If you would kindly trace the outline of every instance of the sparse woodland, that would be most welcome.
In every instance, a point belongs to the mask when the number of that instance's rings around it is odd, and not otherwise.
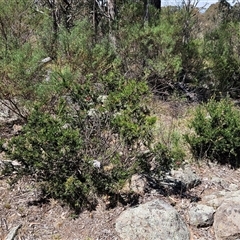
[[[0,173],[10,178],[12,184],[23,176],[31,176],[41,190],[44,197],[58,199],[66,203],[78,213],[84,209],[95,209],[98,197],[108,196],[109,207],[114,207],[118,202],[127,203],[137,197],[130,192],[123,198],[120,193],[126,182],[134,173],[146,174],[158,180],[169,170],[180,165],[187,160],[189,154],[182,145],[188,145],[194,159],[199,160],[205,158],[235,167],[240,166],[240,114],[236,104],[240,94],[240,6],[238,2],[231,6],[227,1],[223,0],[204,10],[197,8],[197,1],[185,1],[179,6],[161,7],[158,1],[110,0],[81,0],[11,0],[7,1],[0,0],[0,101],[17,115],[23,127],[21,131],[11,138],[1,137],[1,149],[10,159],[18,161],[21,165],[17,172],[7,168]],[[168,101],[195,103],[199,106],[186,125],[192,130],[187,133],[175,132],[164,139],[156,135],[156,127],[160,122],[152,107],[153,98]]]

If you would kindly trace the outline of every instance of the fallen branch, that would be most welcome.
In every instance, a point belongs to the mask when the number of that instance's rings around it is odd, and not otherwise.
[[[14,240],[14,239],[17,234],[18,229],[21,228],[22,224],[19,224],[18,226],[11,228],[11,229],[6,238],[4,239],[7,240]]]

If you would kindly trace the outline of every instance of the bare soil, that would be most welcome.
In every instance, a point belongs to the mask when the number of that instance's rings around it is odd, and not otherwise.
[[[18,240],[35,240],[39,239],[44,240],[56,239],[69,240],[92,240],[102,239],[115,240],[119,239],[115,230],[115,219],[129,206],[117,206],[116,208],[107,210],[104,201],[99,200],[99,204],[96,211],[85,211],[77,216],[67,207],[62,205],[57,201],[52,199],[48,201],[39,201],[39,196],[34,187],[34,183],[28,179],[22,179],[18,184],[11,188],[9,186],[7,177],[0,180],[0,239],[4,240],[11,229],[21,224],[20,228],[15,239]],[[200,200],[204,196],[223,189],[228,190],[229,184],[237,184],[240,190],[239,178],[240,180],[240,170],[234,170],[229,167],[203,163],[200,165],[192,164],[193,169],[203,180],[202,184],[192,189],[182,196],[172,194],[168,196],[164,196],[158,193],[146,193],[139,201],[144,202],[157,198],[163,199],[173,205],[179,212],[188,224],[187,210],[195,202],[194,198]],[[190,227],[193,240],[201,239],[208,240],[215,239],[212,227],[206,228],[198,228]],[[215,177],[220,178],[221,182],[215,184],[209,181]]]

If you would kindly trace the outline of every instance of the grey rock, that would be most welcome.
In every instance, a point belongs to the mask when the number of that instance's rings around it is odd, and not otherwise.
[[[234,193],[227,198],[223,200],[222,204],[220,206],[216,211],[214,219],[214,224],[213,224],[216,240],[240,240],[240,195],[236,196],[236,192],[240,193],[237,191]]]
[[[213,176],[210,180],[211,183],[215,185],[220,186],[223,188],[227,188],[228,187],[228,183],[223,179],[215,176]]]
[[[14,160],[9,160],[1,159],[0,157],[0,175],[2,174],[6,174],[7,172],[10,173],[10,172],[14,174],[14,172],[15,174],[17,170],[18,171],[21,166],[21,165],[18,161]]]
[[[212,182],[210,183],[217,185],[222,184],[223,179],[215,176],[213,176],[214,177],[211,177],[210,181]],[[209,181],[209,180],[208,179],[208,181]]]
[[[192,171],[190,167],[186,167],[183,169],[181,168],[177,170],[172,170],[171,174],[171,178],[174,179],[175,182],[180,182],[183,188],[186,190],[193,188],[197,186],[202,182],[200,177]]]
[[[228,187],[229,190],[231,191],[235,191],[239,190],[239,188],[237,184],[235,184],[231,183]]]
[[[106,103],[107,99],[108,99],[108,95],[100,95],[97,99],[98,102],[102,104]]]
[[[215,211],[216,210],[212,207],[206,205],[200,204],[196,204],[196,205],[191,207],[188,212],[190,224],[195,226],[198,227],[204,227],[211,226],[213,223],[213,218]]]
[[[224,200],[224,199],[227,194],[227,192],[225,191],[221,191],[208,195],[204,196],[202,199],[203,202],[210,206],[211,206],[216,209],[217,208],[221,205]]]
[[[212,194],[204,196],[202,199],[202,200],[206,205],[214,207],[216,209],[224,202],[232,201],[232,200],[240,202],[240,190],[234,191],[229,191],[223,190]]]
[[[18,119],[18,117],[13,111],[12,112],[8,106],[12,106],[12,103],[7,100],[0,100],[0,122],[2,123],[6,123],[13,122]]]
[[[125,240],[176,240],[190,240],[190,234],[186,225],[176,210],[172,206],[165,202],[161,200],[157,199],[146,203],[134,208],[130,208],[125,211],[117,218],[116,223],[116,230],[121,238]]]
[[[43,59],[42,58],[41,63],[47,63],[51,61],[52,60],[51,57],[47,57]]]
[[[93,167],[95,168],[99,168],[97,169],[101,168],[101,162],[97,160],[93,160]]]

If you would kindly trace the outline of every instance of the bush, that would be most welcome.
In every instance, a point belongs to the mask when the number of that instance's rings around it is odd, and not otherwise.
[[[30,113],[27,123],[23,128],[20,135],[13,137],[8,144],[8,154],[11,159],[17,159],[22,165],[18,172],[18,177],[25,175],[33,176],[40,185],[45,196],[62,200],[77,211],[87,208],[93,209],[97,203],[97,197],[102,195],[117,196],[125,181],[134,173],[138,171],[149,173],[150,169],[141,168],[139,154],[149,148],[153,140],[152,129],[156,119],[151,115],[147,105],[149,97],[149,91],[146,83],[133,80],[125,79],[118,74],[112,72],[99,80],[98,85],[93,80],[90,75],[79,84],[77,76],[69,74],[58,74],[59,86],[65,87],[65,95],[58,99],[57,104],[49,109],[44,106],[37,107]],[[171,162],[165,161],[168,157],[168,152],[164,148],[160,157],[164,156],[164,168]],[[158,164],[159,175],[162,166]],[[143,161],[149,161],[148,157]]]
[[[224,99],[219,102],[212,100],[205,104],[198,107],[190,124],[190,126],[194,131],[194,133],[185,135],[185,139],[190,145],[193,153],[196,158],[201,158],[205,157],[211,160],[215,160],[222,164],[230,164],[235,167],[238,167],[240,164],[239,160],[240,154],[240,114],[239,110],[235,108],[229,99]]]
[[[22,106],[18,114],[24,118],[26,123],[19,135],[14,137],[9,141],[7,150],[10,158],[18,160],[21,164],[17,176],[30,175],[40,184],[44,195],[62,200],[78,211],[85,207],[95,208],[97,196],[105,195],[116,196],[126,180],[135,172],[151,173],[151,168],[145,168],[154,157],[158,163],[154,171],[160,175],[170,167],[174,159],[181,157],[176,143],[174,152],[170,152],[164,144],[153,146],[153,129],[156,119],[150,112],[149,106],[150,94],[148,84],[142,79],[147,79],[151,75],[148,71],[153,71],[163,79],[174,79],[181,66],[181,60],[174,48],[179,44],[171,38],[177,35],[179,29],[172,28],[167,20],[159,27],[150,28],[150,25],[143,28],[138,24],[132,26],[121,23],[116,34],[117,49],[113,48],[111,42],[104,34],[99,37],[95,36],[91,25],[88,20],[75,21],[73,26],[67,30],[60,23],[57,32],[52,27],[52,19],[37,12],[39,25],[34,26],[32,31],[31,18],[25,26],[31,30],[26,40],[8,49],[0,62],[4,79],[0,87],[2,91],[1,98],[16,101],[17,107]],[[51,56],[53,61],[41,65],[41,59]],[[160,48],[157,53],[152,46],[157,44]],[[149,150],[151,156],[141,156]],[[6,41],[4,45],[8,46],[10,42]],[[165,64],[166,56],[169,64]]]
[[[6,106],[24,120],[27,116],[28,112],[28,107],[35,99],[34,89],[37,83],[42,80],[44,73],[43,69],[44,67],[40,60],[48,56],[47,54],[41,46],[37,32],[40,27],[42,17],[35,14],[31,4],[27,1],[20,1],[12,0],[6,5],[2,0],[0,3],[0,19],[1,23],[0,30],[0,72],[1,76],[0,87],[0,99],[6,101]]]
[[[204,41],[204,50],[203,54],[207,64],[207,68],[209,68],[210,77],[210,81],[206,82],[210,89],[212,93],[218,97],[230,95],[233,98],[237,98],[239,94],[240,90],[239,81],[240,70],[239,53],[240,46],[239,35],[239,22],[237,23],[230,22],[222,24],[214,30],[207,34],[206,35]]]

